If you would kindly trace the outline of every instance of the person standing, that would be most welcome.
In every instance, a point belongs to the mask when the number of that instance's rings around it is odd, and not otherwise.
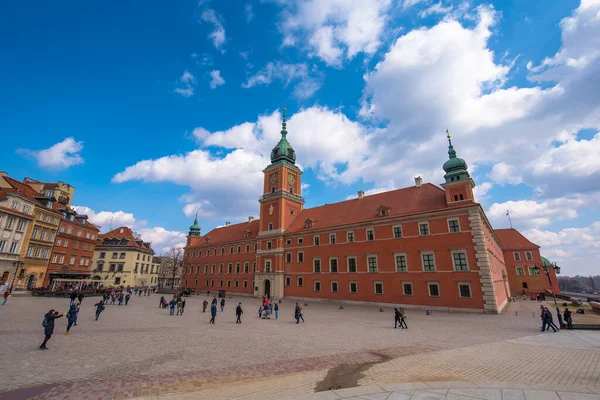
[[[567,329],[571,330],[573,329],[572,320],[572,315],[571,311],[567,308],[565,308],[564,313],[564,320],[567,325]]]
[[[79,292],[78,297],[79,302],[80,306],[83,300],[84,296],[85,295],[81,292]]]
[[[122,306],[124,301],[124,296],[122,292],[120,292],[118,296],[118,302],[120,306]]]
[[[241,325],[241,316],[243,313],[242,307],[242,303],[240,302],[236,308],[236,317],[237,315],[236,323],[240,323]]]
[[[125,297],[125,305],[128,305],[128,303],[130,299],[130,293],[127,293]]]
[[[217,298],[215,297],[217,296],[213,296],[213,300],[211,302],[211,306],[214,305],[216,306],[218,302]]]
[[[203,302],[203,313],[205,313],[208,306],[208,301],[205,299]]]
[[[181,301],[181,315],[183,315],[186,303],[186,302],[185,298],[182,298]]]
[[[77,295],[76,291],[73,291],[70,296],[70,305],[73,305],[77,297]]]
[[[66,335],[70,335],[70,328],[74,325],[76,325],[77,318],[77,314],[79,310],[79,306],[77,303],[73,303],[70,307],[69,311],[67,313],[67,318],[68,322],[67,327],[65,334]]]
[[[4,292],[3,297],[4,298],[3,303],[2,305],[5,306],[7,302],[9,297],[10,297],[10,289],[6,289]]]
[[[221,312],[225,311],[224,310],[225,304],[225,298],[223,297],[221,301],[220,308],[221,306]]]
[[[217,307],[216,303],[211,305],[211,319],[209,323],[214,324],[215,322],[215,318],[217,314]]]
[[[279,308],[278,303],[275,303],[274,307],[275,317],[277,320],[278,318]]]
[[[178,298],[177,303],[177,310],[176,315],[178,315],[182,314],[182,302],[181,298]]]
[[[294,316],[298,325],[299,321],[300,317],[299,318],[300,312],[300,307],[298,303],[296,303],[295,308],[295,312]]]
[[[95,317],[95,321],[98,321],[98,319],[102,311],[104,311],[105,307],[104,302],[101,300],[97,303],[93,305],[96,307]]]
[[[177,306],[177,302],[174,297],[170,302],[169,304],[170,308],[170,315],[174,315],[176,304]]]
[[[54,320],[61,317],[65,315],[64,313],[60,314],[52,308],[44,317],[42,324],[44,328],[45,338],[43,343],[38,347],[43,350],[47,349],[46,344],[50,339],[54,331]]]
[[[301,304],[299,304],[299,309],[298,318],[298,322],[301,319],[303,323],[305,322],[303,316],[303,308]]]

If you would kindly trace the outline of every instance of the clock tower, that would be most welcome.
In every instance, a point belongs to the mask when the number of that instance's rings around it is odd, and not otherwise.
[[[295,165],[296,157],[295,151],[287,140],[286,119],[286,110],[284,107],[281,138],[271,153],[271,164],[264,169],[264,186],[263,195],[260,199],[260,225],[258,237],[257,266],[257,272],[255,278],[255,294],[259,296],[266,295],[272,298],[283,298],[284,250],[285,243],[283,235],[286,229],[303,209],[304,201],[301,195],[301,179],[302,171]]]

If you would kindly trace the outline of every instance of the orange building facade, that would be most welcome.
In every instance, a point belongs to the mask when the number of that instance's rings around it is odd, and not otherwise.
[[[225,290],[234,293],[276,298],[317,299],[354,302],[399,304],[410,307],[447,308],[497,313],[504,308],[511,294],[502,246],[480,204],[474,202],[473,191],[474,183],[469,174],[466,162],[457,157],[449,136],[449,159],[443,164],[445,183],[439,187],[415,177],[415,186],[367,196],[360,191],[357,198],[323,206],[305,209],[301,183],[302,171],[295,165],[296,155],[288,141],[285,114],[281,139],[271,153],[271,164],[265,168],[263,193],[260,199],[260,219],[249,218],[247,222],[226,225],[202,235],[196,219],[191,227],[185,249],[185,267],[181,285],[201,291]]]

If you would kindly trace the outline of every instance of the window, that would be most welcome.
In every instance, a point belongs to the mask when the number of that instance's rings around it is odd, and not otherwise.
[[[52,257],[51,261],[52,263],[56,263],[57,259],[57,255],[54,254]]]
[[[11,244],[9,252],[13,254],[17,253],[18,248],[19,244],[19,242],[15,242],[15,241]],[[45,253],[46,257],[44,258],[47,258],[47,255],[48,249],[45,249]]]
[[[300,276],[298,277],[297,278],[297,286],[302,287],[303,285],[303,278],[304,277]]]
[[[80,230],[77,231],[77,236],[80,237],[82,233],[82,231]]]
[[[285,284],[286,286],[290,286],[291,284],[291,278],[290,276],[286,276],[285,279]]]
[[[253,273],[257,272],[256,271],[256,262],[253,262]]]
[[[448,220],[448,222],[449,232],[453,233],[460,232],[460,227],[458,218],[453,220]]]
[[[427,222],[423,223],[420,223],[419,226],[419,232],[420,236],[428,236],[430,233],[429,227],[429,223]]]
[[[403,286],[402,284],[403,290],[403,294],[406,296],[412,296],[413,294],[413,289],[412,282],[403,282]]]
[[[314,290],[315,292],[319,292],[321,289],[320,281],[314,281]]]
[[[383,294],[383,282],[379,281],[375,281],[374,284],[374,288],[375,294]]]
[[[23,212],[28,214],[30,211],[30,206],[26,205],[24,205],[23,208]]]
[[[246,244],[245,248],[245,252],[250,252],[250,245],[248,244]]]
[[[117,252],[113,252],[112,255],[111,259],[112,258],[113,259],[117,259],[118,255],[118,254]],[[139,255],[138,256],[139,258]]]
[[[513,256],[515,261],[519,261],[521,260],[520,253],[518,252],[513,252]]]
[[[12,228],[14,224],[15,218],[9,217],[7,221],[6,228],[7,229],[12,229]]]
[[[41,254],[41,250],[43,250],[39,247],[37,248],[36,249],[35,254],[35,258],[40,258]]]
[[[516,267],[516,275],[519,276],[523,276],[525,275],[524,270],[524,268],[522,267]]]
[[[224,282],[225,281],[221,280],[219,282],[219,287],[223,287]]]
[[[204,267],[204,274],[208,274],[209,265],[207,264],[205,264]]]
[[[292,254],[290,253],[286,253],[286,263],[291,263],[292,261]]]
[[[237,253],[241,253],[241,246],[237,246]]]
[[[12,206],[13,209],[18,209],[19,207],[19,202],[17,201],[13,201]]]
[[[401,238],[402,236],[402,227],[400,226],[394,226],[393,228],[393,232],[394,238]]]
[[[76,264],[75,263],[75,257],[71,257],[70,260],[69,264],[72,265]]]
[[[22,232],[24,229],[25,225],[25,221],[23,220],[19,220],[18,226],[17,226],[16,230]]]
[[[335,244],[336,242],[336,234],[330,234],[329,236],[330,240],[330,244]]]
[[[137,257],[138,262],[140,259],[140,255],[138,252]]]
[[[248,287],[248,282],[249,281],[245,280],[243,282],[243,287],[246,288]]]
[[[239,274],[240,272],[240,264],[239,262],[237,263],[236,264],[235,270],[236,274]]]
[[[245,274],[249,273],[249,262],[245,262],[244,265],[244,272]]]
[[[68,241],[66,238],[63,243],[63,247],[67,247],[68,245]],[[117,257],[112,257],[115,258]],[[114,254],[116,254],[115,252]]]
[[[233,254],[234,252],[234,247],[232,246],[230,246],[230,251],[229,249],[230,254]]]
[[[271,272],[271,260],[265,260],[265,272]]]
[[[300,263],[304,262],[304,255],[303,251],[298,251],[297,254],[297,262]]]
[[[429,296],[434,297],[438,297],[440,296],[439,285],[436,281],[436,283],[430,283],[432,282],[428,283],[429,295]]]
[[[338,259],[336,258],[330,258],[329,260],[330,268],[330,272],[333,273],[337,273],[338,271]]]
[[[464,298],[471,298],[471,292],[470,283],[466,282],[467,283],[463,283],[459,282],[458,284],[459,292],[459,297]]]
[[[435,267],[434,253],[422,253],[422,255],[423,271],[428,272],[435,272],[436,268]]]
[[[268,229],[269,231],[273,230],[273,223],[269,223],[268,225]]]
[[[71,234],[72,232],[72,228],[71,227],[67,227],[67,234]]]
[[[396,273],[397,272],[407,272],[406,254],[395,254]]]
[[[453,252],[452,255],[453,259],[454,269],[456,271],[468,271],[468,267],[467,263],[466,254],[465,252]]]
[[[104,259],[106,254],[105,252],[101,252],[99,256],[100,259]]]
[[[7,242],[4,240],[0,240],[0,252],[4,252],[6,245]]]
[[[299,244],[303,244],[303,239],[304,238],[300,237],[297,239],[297,243]]]
[[[355,281],[350,281],[349,284],[349,292],[352,293],[357,293],[357,282]]]
[[[258,245],[256,242],[254,245],[254,252],[258,251],[257,250]]]
[[[226,248],[222,247],[220,249],[220,255],[224,255],[225,253],[225,249]]]
[[[356,257],[349,257],[347,258],[347,262],[348,272],[351,273],[356,273],[357,271],[357,266]]]
[[[33,253],[34,248],[33,245],[29,245],[26,255],[26,257],[31,257]]]
[[[233,265],[232,263],[228,263],[228,272],[230,275],[233,271]]]
[[[368,272],[376,272],[378,271],[377,258],[376,256],[368,256],[367,259],[368,268]]]
[[[338,292],[338,282],[336,281],[331,281],[331,292]]]
[[[56,240],[56,245],[57,247],[61,246],[61,242],[62,242],[60,238]],[[105,253],[101,253],[100,258],[104,258],[103,254]]]
[[[239,280],[236,279],[235,282],[235,288],[238,288],[239,286]]]
[[[82,266],[84,265],[84,261],[86,261],[82,258],[80,258],[80,262],[79,265]]]
[[[314,245],[316,246],[320,245],[320,236],[315,236],[314,239]]]
[[[271,241],[267,241],[267,249],[272,249],[272,243]]]
[[[367,229],[366,232],[366,236],[367,240],[372,241],[374,240],[374,230],[372,229]]]
[[[347,242],[349,243],[353,243],[354,241],[354,232],[350,231],[352,232],[347,232]]]
[[[50,232],[48,240],[51,241],[53,241],[54,240],[55,232]]]
[[[57,263],[62,264],[64,261],[64,257],[62,254],[59,258],[59,262]]]
[[[539,272],[535,270],[535,268],[531,266],[528,267],[529,275],[530,275],[534,276],[539,274]]]
[[[224,270],[224,265],[225,264],[221,263],[219,265],[219,274],[223,274]]]
[[[314,259],[313,262],[313,272],[316,273],[320,273],[321,271],[321,260],[319,259]]]
[[[530,261],[533,260],[532,253],[530,252],[525,252],[526,258],[526,260]]]
[[[227,286],[228,288],[231,287],[231,280],[227,280]]]

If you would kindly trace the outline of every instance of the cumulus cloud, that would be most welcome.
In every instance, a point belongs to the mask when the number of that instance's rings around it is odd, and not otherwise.
[[[254,20],[255,16],[255,13],[254,15],[252,4],[246,4],[245,7],[246,22],[250,23],[250,22]]]
[[[186,70],[185,70],[181,77],[180,76],[179,81],[182,86],[174,89],[174,93],[175,92],[185,97],[190,97],[194,95],[195,87],[197,83],[196,78],[193,74]]]
[[[25,156],[32,157],[36,159],[39,166],[43,168],[54,169],[59,170],[68,168],[75,165],[83,164],[84,160],[79,153],[83,150],[83,142],[77,141],[72,137],[69,137],[61,142],[55,144],[49,148],[41,150],[18,149],[17,152]]]
[[[217,87],[225,84],[225,80],[221,77],[220,72],[219,70],[214,70],[209,73],[211,78],[210,85],[209,83],[211,89],[213,89],[217,88]]]
[[[153,228],[142,228],[137,231],[141,236],[144,241],[150,242],[153,249],[157,255],[163,254],[167,254],[170,248],[176,247],[177,248],[183,248],[186,243],[186,234],[178,231],[170,231],[160,227],[155,227]]]
[[[213,9],[207,9],[201,13],[201,20],[208,23],[212,24],[214,29],[207,37],[212,40],[214,46],[223,52],[222,47],[226,41],[226,35],[224,26],[222,21],[222,17],[216,13]]]
[[[305,99],[311,97],[322,85],[322,75],[315,68],[311,68],[305,63],[286,64],[280,61],[269,62],[261,69],[253,75],[248,77],[247,81],[242,84],[242,88],[250,88],[263,85],[269,85],[275,81],[281,81],[285,88],[292,83],[296,83],[292,94],[299,99]]]

